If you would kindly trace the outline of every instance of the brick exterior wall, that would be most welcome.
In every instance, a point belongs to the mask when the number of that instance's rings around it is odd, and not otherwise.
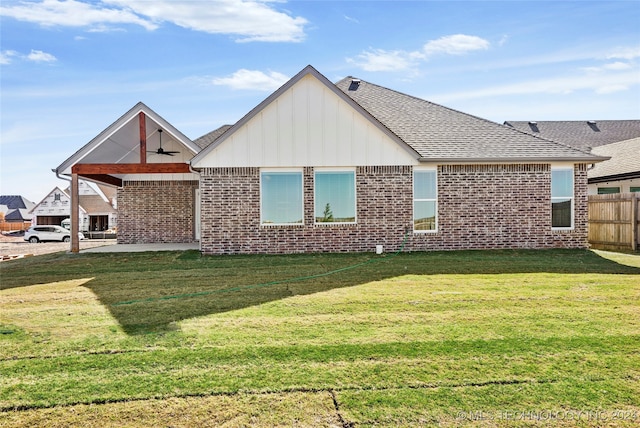
[[[201,247],[204,254],[331,252],[374,252],[376,245],[383,245],[386,252],[393,252],[401,248],[405,251],[472,249],[587,247],[587,187],[586,164],[575,165],[575,217],[573,230],[555,232],[551,230],[550,164],[527,164],[523,165],[442,165],[438,167],[438,232],[413,233],[412,214],[412,166],[374,166],[356,167],[357,225],[314,225],[314,176],[312,167],[304,167],[304,224],[287,226],[260,226],[260,168],[206,168],[202,171],[200,184],[202,204]],[[407,239],[402,248],[407,229]]]
[[[194,226],[195,204],[195,191],[198,187],[198,181],[126,181],[118,191],[118,243],[126,244],[145,243],[183,243],[194,242],[195,238]]]
[[[505,165],[446,165],[438,167],[438,232],[413,236],[412,249],[420,250],[442,249],[446,250],[467,249],[544,248],[587,248],[587,207],[586,164],[574,165],[574,228],[570,230],[551,230],[551,168],[549,164],[509,164]]]

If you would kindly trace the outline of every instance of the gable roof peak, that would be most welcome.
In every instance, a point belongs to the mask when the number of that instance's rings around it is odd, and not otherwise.
[[[212,142],[195,156],[191,161],[192,167],[199,168],[198,163],[204,159],[207,155],[226,140],[229,136],[233,134],[274,101],[308,75],[312,75],[323,85],[341,99],[352,107],[382,131],[408,151],[417,157],[419,154],[410,146],[355,101],[311,65],[308,65],[299,72],[245,115],[240,120],[220,134],[215,141]]]
[[[56,168],[53,171],[58,174],[66,175],[70,175],[72,166],[80,162],[93,151],[101,145],[106,143],[116,134],[122,132],[125,127],[138,119],[140,113],[144,114],[146,120],[156,124],[161,128],[167,131],[184,147],[194,154],[200,151],[200,147],[187,137],[179,130],[141,101],[139,101],[132,107],[72,155]],[[120,147],[120,152],[111,156],[115,159],[120,159],[128,154],[133,152],[133,148],[138,145],[140,140],[138,127],[136,125],[135,130],[136,135],[128,139],[128,147]],[[108,159],[103,163],[111,163]]]

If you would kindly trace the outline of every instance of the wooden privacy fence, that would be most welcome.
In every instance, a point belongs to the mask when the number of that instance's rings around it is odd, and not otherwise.
[[[592,248],[611,250],[638,250],[639,223],[639,200],[638,193],[621,193],[618,194],[590,195],[588,199],[588,222],[589,228],[588,239]]]
[[[3,232],[13,231],[20,230],[25,230],[29,228],[31,224],[31,222],[8,222],[0,221],[0,231]]]

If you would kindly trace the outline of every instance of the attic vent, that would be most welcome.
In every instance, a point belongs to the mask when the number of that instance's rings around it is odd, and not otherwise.
[[[596,123],[596,121],[591,120],[586,122],[590,125],[595,125]]]
[[[354,91],[358,89],[361,82],[361,80],[359,79],[354,78],[353,80],[352,78],[349,88],[350,91]]]
[[[599,129],[597,124],[596,121],[590,120],[588,121],[587,122],[588,126],[594,131],[596,132],[600,132],[600,129]]]
[[[533,132],[539,132],[538,125],[537,127],[537,122],[531,121],[527,123],[529,124],[529,126]]]

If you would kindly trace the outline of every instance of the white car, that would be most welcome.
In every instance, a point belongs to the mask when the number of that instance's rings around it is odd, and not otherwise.
[[[33,243],[44,241],[53,241],[70,242],[70,231],[60,226],[50,225],[45,226],[34,226],[29,228],[24,235],[24,240]]]

